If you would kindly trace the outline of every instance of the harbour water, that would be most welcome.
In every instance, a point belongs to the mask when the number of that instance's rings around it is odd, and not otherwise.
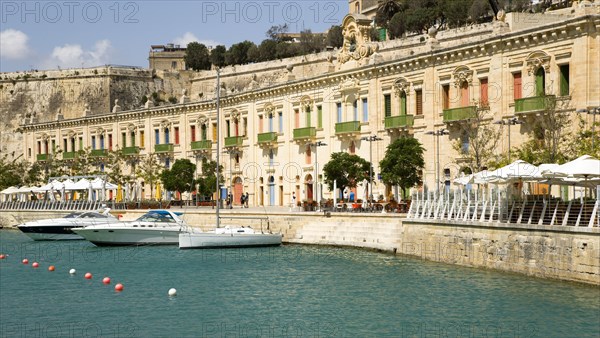
[[[34,242],[18,232],[2,230],[0,234],[0,252],[10,256],[0,261],[0,337],[7,337],[370,337],[600,337],[600,288],[483,270],[460,267],[356,249],[289,245],[276,248],[202,250],[179,250],[176,246],[109,248],[98,248],[85,241],[58,242]],[[177,288],[177,297],[168,297],[169,288]],[[114,292],[116,282],[125,285],[122,292]],[[106,275],[112,279],[112,285],[103,285],[102,280]],[[94,274],[91,280],[83,279],[86,272]],[[72,267],[78,271],[74,276],[67,273]],[[47,271],[50,264],[57,268],[54,272]],[[32,268],[33,261],[40,263],[40,268]],[[23,258],[29,258],[28,266],[21,263]]]

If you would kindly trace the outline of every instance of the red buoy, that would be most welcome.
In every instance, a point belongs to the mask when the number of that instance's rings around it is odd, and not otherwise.
[[[26,265],[29,264],[28,258],[27,260],[26,258],[22,260],[22,263]]]
[[[6,255],[4,254],[0,254],[0,260],[3,259],[7,258],[6,257]]]
[[[37,262],[33,262],[32,265],[33,268],[38,268],[39,266],[39,264]]]
[[[55,269],[56,268],[52,265],[48,267],[48,271],[54,271]]]
[[[105,284],[107,284],[107,285],[111,283],[111,279],[108,277],[104,277],[102,282]]]
[[[115,285],[115,291],[119,292],[123,291],[124,287],[121,283],[119,283]]]
[[[85,279],[90,279],[92,278],[92,274],[88,272],[88,274],[87,272],[84,276]]]

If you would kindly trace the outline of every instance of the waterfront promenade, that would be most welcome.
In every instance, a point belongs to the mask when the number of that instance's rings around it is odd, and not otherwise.
[[[227,219],[227,217],[269,217],[269,229],[283,234],[285,243],[334,246],[347,246],[382,251],[450,264],[518,273],[532,276],[580,282],[600,286],[600,228],[501,223],[485,223],[470,221],[447,221],[420,219],[406,219],[406,214],[390,213],[370,213],[332,212],[329,216],[323,212],[290,211],[289,207],[256,207],[244,208],[222,209],[223,226],[241,222],[256,229],[266,229],[267,223],[258,219]],[[214,210],[209,207],[174,207],[185,213],[185,218],[188,223],[206,230],[214,228]],[[56,217],[66,212],[44,211],[28,211],[0,211],[0,222],[5,226],[14,225],[27,220]],[[138,218],[146,210],[116,210],[124,221]]]

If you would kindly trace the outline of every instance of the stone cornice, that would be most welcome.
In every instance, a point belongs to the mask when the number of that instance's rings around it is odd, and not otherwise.
[[[559,41],[584,35],[594,31],[600,31],[600,15],[586,15],[528,29],[491,36],[485,43],[473,42],[408,56],[394,60],[372,64],[348,70],[338,71],[321,75],[306,79],[301,79],[278,84],[271,86],[223,96],[221,100],[222,108],[230,108],[243,103],[296,94],[300,95],[305,92],[320,88],[326,88],[337,87],[347,80],[367,80],[380,77],[392,77],[433,66],[454,63],[461,61],[466,64],[470,59],[493,54],[545,45],[551,42]],[[119,112],[88,116],[74,119],[24,125],[19,126],[23,131],[52,129],[110,122],[171,115],[193,112],[203,112],[209,110],[216,110],[216,106],[212,99],[207,101]],[[385,54],[385,49],[380,52]],[[441,45],[445,44],[442,39]]]

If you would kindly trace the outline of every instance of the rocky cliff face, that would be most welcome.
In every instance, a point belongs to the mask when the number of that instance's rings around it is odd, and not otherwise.
[[[183,90],[188,88],[189,80],[185,73],[155,72],[145,69],[107,66],[98,68],[22,72],[10,73],[0,73],[0,120],[4,123],[0,123],[0,156],[5,153],[18,155],[23,153],[21,135],[18,131],[19,125],[54,121],[58,119],[70,119],[92,114],[105,113],[111,111],[117,98],[122,111],[143,107],[143,97],[154,99],[159,104],[166,104],[170,98],[178,98]]]

